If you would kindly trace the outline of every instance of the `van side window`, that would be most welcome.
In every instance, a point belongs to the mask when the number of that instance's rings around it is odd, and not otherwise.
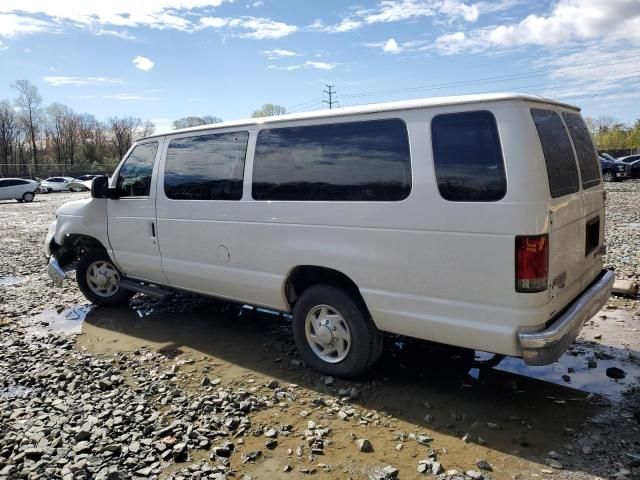
[[[408,197],[411,189],[411,163],[407,127],[401,119],[389,119],[261,130],[258,135],[254,162],[252,195],[255,200],[342,201],[399,201]]]
[[[579,188],[578,173],[575,158],[566,129],[560,117],[555,111],[540,109],[531,109],[531,114],[540,139],[546,165],[551,197],[556,198],[577,192]]]
[[[168,148],[165,166],[164,181],[165,193],[169,199],[183,200],[241,200],[243,189],[244,167],[249,135],[246,131],[226,133],[202,135],[171,140]]]
[[[507,187],[503,157],[495,118],[491,112],[485,111],[440,114],[433,118],[431,125],[434,166],[439,192],[443,198],[450,201],[471,202],[487,202],[500,200],[506,193]]]
[[[136,146],[127,158],[119,171],[116,187],[120,197],[148,197],[150,194],[150,190],[153,167],[158,147],[158,142],[151,142]]]
[[[567,126],[574,145],[580,168],[583,190],[600,184],[600,170],[595,149],[588,130],[580,115],[575,113],[563,112],[563,116]]]

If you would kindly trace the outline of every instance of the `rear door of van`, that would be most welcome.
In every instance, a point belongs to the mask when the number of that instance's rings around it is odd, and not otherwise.
[[[604,195],[597,155],[585,124],[578,112],[551,105],[531,108],[531,115],[540,140],[549,182],[549,268],[548,277],[551,308],[550,315],[557,314],[581,293],[595,279],[602,269],[602,247],[604,240]]]

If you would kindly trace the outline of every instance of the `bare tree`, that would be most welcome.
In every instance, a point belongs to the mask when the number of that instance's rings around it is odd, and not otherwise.
[[[273,116],[283,115],[287,113],[286,108],[279,105],[268,103],[263,105],[260,109],[253,111],[252,118],[264,117]]]
[[[150,120],[146,120],[140,129],[139,134],[139,138],[142,138],[150,136],[154,134],[155,132],[156,126],[154,122]]]
[[[121,159],[131,146],[133,142],[135,132],[142,126],[142,122],[140,118],[132,117],[111,117],[108,121],[113,136],[112,138],[118,157]]]
[[[25,124],[30,141],[32,150],[32,162],[37,165],[37,152],[36,139],[38,126],[39,110],[42,103],[42,98],[38,91],[37,87],[25,79],[14,81],[11,86],[17,90],[19,94],[15,101],[15,105],[19,108]]]
[[[173,124],[174,129],[188,128],[191,127],[210,124],[218,123],[223,122],[221,118],[211,115],[206,115],[202,117],[194,116],[184,117],[174,121]]]
[[[0,163],[7,164],[9,163],[9,158],[11,155],[13,145],[18,135],[18,123],[14,109],[8,101],[2,101],[0,104]],[[8,165],[7,168],[3,168],[4,172],[8,172]]]
[[[62,104],[54,103],[47,108],[47,116],[46,129],[47,137],[53,142],[56,152],[57,163],[64,164],[71,164],[75,163],[78,146],[80,142],[80,117],[70,108]]]

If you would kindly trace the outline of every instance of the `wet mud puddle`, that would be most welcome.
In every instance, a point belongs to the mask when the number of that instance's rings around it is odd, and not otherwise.
[[[46,310],[30,318],[28,332],[36,336],[42,336],[53,332],[57,333],[78,335],[82,333],[83,323],[86,317],[95,307],[92,305],[79,305],[60,311],[53,309]]]
[[[23,283],[26,279],[26,278],[18,276],[0,276],[0,287],[17,285]]]

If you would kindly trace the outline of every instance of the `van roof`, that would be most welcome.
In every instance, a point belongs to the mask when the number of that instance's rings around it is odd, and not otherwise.
[[[326,109],[314,111],[248,119],[229,121],[163,132],[139,139],[137,141],[156,137],[204,130],[233,127],[244,127],[299,120],[338,117],[350,115],[364,114],[442,106],[514,100],[552,104],[580,111],[578,107],[539,96],[517,93],[491,93],[489,94],[478,94],[437,97],[354,106],[335,109]]]

